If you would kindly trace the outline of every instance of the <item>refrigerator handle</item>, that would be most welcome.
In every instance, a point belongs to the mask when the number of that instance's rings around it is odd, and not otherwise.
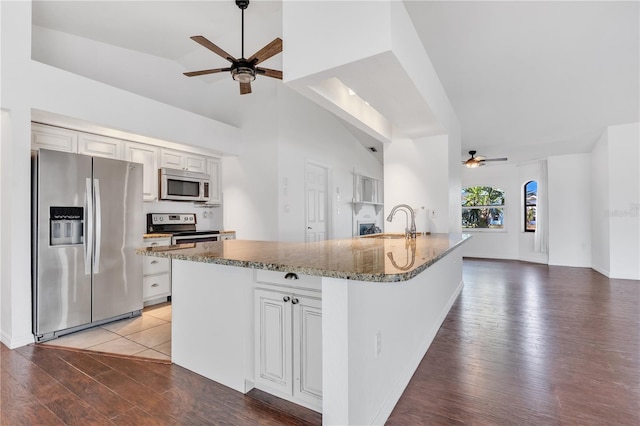
[[[85,197],[85,213],[86,217],[84,235],[84,263],[85,275],[90,275],[91,273],[93,242],[93,208],[92,191],[91,178],[86,178]]]
[[[100,257],[101,235],[101,199],[100,192],[99,179],[94,179],[95,210],[95,249],[94,264],[93,268],[94,270],[94,274],[99,273]]]

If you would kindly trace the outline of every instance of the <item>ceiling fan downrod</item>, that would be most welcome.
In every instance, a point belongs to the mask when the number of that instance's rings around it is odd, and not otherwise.
[[[236,4],[241,10],[241,58],[244,58],[244,12],[246,8],[247,8],[249,4],[249,0],[236,0]]]

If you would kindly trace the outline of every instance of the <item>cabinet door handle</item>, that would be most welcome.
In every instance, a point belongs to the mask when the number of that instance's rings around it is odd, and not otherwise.
[[[160,243],[154,242],[149,245],[151,246],[155,246],[159,244]]]
[[[287,273],[284,278],[290,280],[296,280],[300,278],[296,275],[298,274],[293,273],[289,272],[291,273]]]
[[[158,283],[154,283],[150,286],[153,287],[157,287],[160,285]]]
[[[159,262],[156,260],[154,260],[149,263],[153,264],[157,264]]]
[[[292,304],[294,304],[294,305],[299,303],[299,300],[297,298],[293,298],[292,300]]]
[[[283,300],[285,303],[289,301],[290,299],[290,297],[289,296],[285,296],[284,295]]]

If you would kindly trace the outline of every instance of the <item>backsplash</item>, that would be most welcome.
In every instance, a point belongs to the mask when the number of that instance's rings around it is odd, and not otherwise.
[[[222,206],[214,206],[203,204],[188,202],[159,201],[155,202],[145,202],[143,207],[145,216],[149,213],[195,213],[197,221],[196,228],[198,231],[203,230],[223,230],[222,210]]]

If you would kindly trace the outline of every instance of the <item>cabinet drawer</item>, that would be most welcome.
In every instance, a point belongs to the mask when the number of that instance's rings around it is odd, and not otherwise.
[[[153,257],[149,256],[145,256],[143,266],[143,275],[150,275],[155,274],[168,273],[170,269],[170,259],[166,258]]]
[[[314,291],[321,291],[322,286],[321,283],[321,277],[317,276],[305,275],[299,273],[295,273],[290,276],[288,272],[271,271],[259,269],[255,271],[255,279],[257,283],[274,284],[280,286],[306,289]]]
[[[169,238],[149,238],[144,240],[144,247],[160,246],[169,245],[171,244],[171,239]]]
[[[147,300],[152,299],[159,297],[169,296],[171,292],[170,283],[170,278],[169,274],[160,274],[162,275],[148,276],[143,277],[143,300]]]

